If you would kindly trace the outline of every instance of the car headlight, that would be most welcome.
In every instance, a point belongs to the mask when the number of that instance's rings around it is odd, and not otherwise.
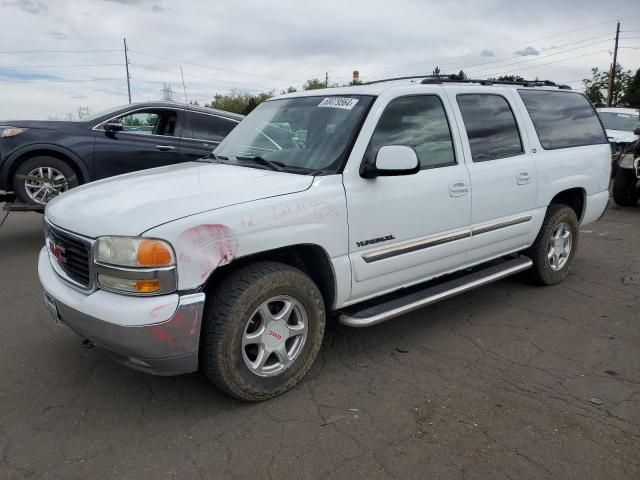
[[[177,276],[175,264],[175,255],[170,244],[162,240],[137,237],[101,237],[96,242],[94,249],[94,258],[98,284],[103,289],[122,293],[142,295],[153,295],[171,293],[177,289]]]
[[[9,126],[0,126],[0,138],[3,138],[14,137],[27,130],[24,128],[15,127]]]
[[[629,168],[629,169],[634,167],[634,158],[633,154],[628,153],[628,154],[623,155],[618,164],[620,167],[625,168]]]

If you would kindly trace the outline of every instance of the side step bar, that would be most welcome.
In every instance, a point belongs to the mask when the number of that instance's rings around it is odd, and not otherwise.
[[[345,309],[339,318],[340,323],[353,327],[364,327],[374,325],[459,294],[482,286],[525,270],[532,266],[532,261],[527,257],[521,256],[489,267],[474,271],[466,275],[432,286],[428,286],[420,290],[371,306],[370,302],[366,302],[369,306],[359,310],[354,310],[357,306]]]

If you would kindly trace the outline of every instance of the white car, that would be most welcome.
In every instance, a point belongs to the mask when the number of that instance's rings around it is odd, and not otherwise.
[[[550,285],[564,280],[576,254],[580,227],[598,219],[607,207],[611,148],[594,110],[584,96],[548,82],[495,83],[423,77],[348,87],[292,93],[262,103],[228,135],[209,158],[103,180],[71,190],[50,202],[45,212],[46,246],[40,253],[38,270],[47,306],[53,317],[131,367],[166,376],[201,370],[222,390],[241,400],[258,401],[278,395],[295,385],[311,367],[321,346],[327,317],[334,313],[344,325],[359,327],[372,325],[526,269],[539,284]]]
[[[620,145],[630,144],[638,138],[633,132],[635,128],[640,127],[640,110],[636,109],[608,107],[609,108],[598,108],[597,111],[600,118],[606,131],[607,136],[610,142]]]

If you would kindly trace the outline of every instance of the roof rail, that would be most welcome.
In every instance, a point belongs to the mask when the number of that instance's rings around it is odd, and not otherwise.
[[[456,74],[448,75],[432,75],[410,76],[390,78],[365,83],[368,84],[374,84],[398,80],[421,79],[421,84],[457,83],[474,83],[484,85],[517,85],[525,87],[534,87],[547,86],[570,90],[571,86],[558,84],[548,80],[514,80],[474,79],[464,78]]]

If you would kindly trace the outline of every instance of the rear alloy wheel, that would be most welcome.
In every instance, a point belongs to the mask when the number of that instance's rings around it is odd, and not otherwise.
[[[14,190],[19,199],[23,202],[34,205],[46,205],[51,199],[68,190],[78,185],[78,181],[74,171],[68,164],[59,159],[51,157],[34,157],[21,164],[18,168],[14,177]]]

